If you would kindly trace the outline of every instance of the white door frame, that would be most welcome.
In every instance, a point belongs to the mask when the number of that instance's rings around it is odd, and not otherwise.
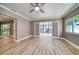
[[[13,32],[14,37],[14,41],[17,41],[17,19],[15,18],[13,19],[14,21],[13,27],[14,25],[13,30],[14,34]]]

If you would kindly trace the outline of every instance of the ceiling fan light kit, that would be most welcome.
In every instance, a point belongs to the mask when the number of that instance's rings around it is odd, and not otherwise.
[[[39,11],[40,8],[39,7],[35,7],[35,10],[38,11]]]

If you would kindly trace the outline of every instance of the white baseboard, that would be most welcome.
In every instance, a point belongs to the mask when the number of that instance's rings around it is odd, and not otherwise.
[[[79,46],[66,39],[64,38],[59,38],[64,40],[76,48],[79,49]]]
[[[39,35],[33,35],[33,37],[39,37]]]
[[[25,37],[24,37],[20,39],[16,40],[16,42],[18,42],[26,39],[32,37],[32,35],[29,36]]]
[[[51,37],[54,38],[59,39],[59,37]]]

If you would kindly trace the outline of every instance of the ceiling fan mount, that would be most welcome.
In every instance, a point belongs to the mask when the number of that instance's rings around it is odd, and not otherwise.
[[[41,11],[39,12],[44,13],[44,11],[40,8],[46,3],[30,3],[30,5],[34,7],[34,8],[29,11],[29,13],[32,13],[34,11]]]

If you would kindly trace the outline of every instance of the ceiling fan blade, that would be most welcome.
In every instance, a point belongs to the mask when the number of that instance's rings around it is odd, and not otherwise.
[[[39,11],[43,13],[44,13],[44,12],[41,8]]]
[[[43,6],[47,3],[41,3],[41,6]]]
[[[29,13],[33,12],[35,9],[33,9],[29,11]]]
[[[31,6],[34,6],[33,3],[30,3]]]

